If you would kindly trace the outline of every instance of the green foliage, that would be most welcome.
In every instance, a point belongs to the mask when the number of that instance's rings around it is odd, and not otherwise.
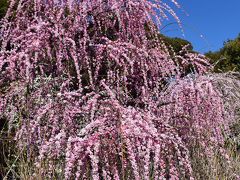
[[[185,50],[182,52],[181,56],[183,56],[184,57],[187,52],[190,53],[197,53],[198,55],[198,52],[193,51],[193,47],[191,43],[189,41],[176,37],[168,37],[162,34],[157,34],[157,39],[164,42],[170,55],[170,56],[174,57],[175,55],[179,55],[179,52],[184,48],[182,47],[187,46]],[[145,25],[144,25],[146,36],[149,41],[153,41],[156,39],[156,35],[149,29],[151,29],[148,24],[148,22],[145,22]],[[184,76],[187,74],[192,72],[193,68],[193,67],[190,63],[188,66],[184,66],[181,59],[176,59],[174,58],[175,63],[179,64],[184,70],[185,72],[186,73],[182,75]],[[153,43],[148,47],[154,47],[154,43]],[[157,30],[157,27],[154,28]]]
[[[193,48],[193,47],[189,41],[176,37],[173,38],[162,35],[164,34],[160,34],[159,33],[158,38],[161,38],[167,46],[169,49],[171,45],[174,51],[175,52],[177,53],[182,50],[182,47],[187,45],[190,44],[187,48],[187,50],[192,52]]]
[[[166,45],[169,51],[172,52],[172,48],[174,52],[177,53],[182,50],[182,47],[188,45],[189,43],[189,45],[186,50],[189,52],[190,52],[194,53],[193,48],[193,47],[189,41],[176,37],[173,38],[169,37],[166,36],[162,34],[159,34],[157,35],[159,40],[161,39]],[[147,22],[146,21],[145,26],[146,36],[148,40],[151,40],[155,38],[154,33],[151,32],[149,26]],[[156,29],[157,31],[157,26]]]
[[[0,0],[0,20],[4,17],[6,13],[9,6],[9,2],[6,1],[8,0]]]
[[[221,50],[215,52],[211,52],[211,51],[204,54],[210,59],[210,63],[214,64],[215,63],[216,65],[214,69],[214,72],[220,73],[218,72],[236,71],[240,72],[240,32],[238,36],[235,40],[228,40],[228,41],[223,43],[224,47],[220,49]]]

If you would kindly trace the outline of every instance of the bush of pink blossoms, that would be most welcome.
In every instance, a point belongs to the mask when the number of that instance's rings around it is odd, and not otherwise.
[[[221,93],[211,85],[211,81],[202,78],[209,65],[204,56],[185,52],[186,47],[180,52],[169,52],[163,41],[156,39],[147,40],[144,26],[147,22],[154,38],[157,32],[152,17],[156,17],[157,27],[161,26],[161,18],[166,18],[169,13],[180,23],[179,19],[171,8],[164,2],[157,0],[150,1],[146,0],[109,0],[105,1],[99,0],[92,1],[84,0],[76,2],[66,1],[59,2],[52,0],[45,1],[39,0],[11,0],[10,6],[6,15],[0,23],[1,45],[0,54],[1,84],[1,116],[9,120],[9,131],[16,131],[15,138],[19,149],[25,148],[26,157],[46,178],[89,179],[193,179],[190,157],[190,150],[197,142],[204,151],[204,156],[211,159],[216,151],[228,159],[225,153],[223,131],[228,135],[229,126],[232,122],[233,118],[223,105],[223,101],[217,93]],[[191,63],[198,78],[187,85],[183,86],[186,80],[180,78],[185,68],[177,64],[177,60],[181,60],[182,64],[187,67]],[[172,88],[165,89],[167,80],[173,76],[180,81]],[[176,1],[171,0],[170,3],[180,8]],[[214,160],[211,161],[214,170]]]

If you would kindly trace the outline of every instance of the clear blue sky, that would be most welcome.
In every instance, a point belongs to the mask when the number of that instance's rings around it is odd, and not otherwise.
[[[163,34],[170,37],[179,37],[187,40],[191,42],[194,48],[194,50],[203,53],[209,51],[216,51],[223,47],[223,41],[227,41],[229,39],[235,39],[240,31],[240,0],[176,0],[189,16],[187,16],[180,10],[176,7],[168,0],[166,3],[171,6],[176,13],[182,22],[188,26],[183,25],[183,29],[186,37],[182,37],[182,33],[179,28],[176,24],[166,26],[162,31]],[[177,22],[172,18],[170,18],[169,21],[163,21],[163,26],[172,22]],[[204,39],[200,37],[200,33],[203,35]],[[188,27],[191,26],[192,28]]]

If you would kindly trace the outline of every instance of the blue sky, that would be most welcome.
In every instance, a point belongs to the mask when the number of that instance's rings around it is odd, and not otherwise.
[[[162,33],[167,36],[172,37],[179,37],[187,40],[191,42],[194,48],[194,50],[203,53],[209,51],[216,51],[223,47],[223,41],[227,41],[229,39],[235,39],[240,31],[240,0],[180,0],[176,0],[179,4],[189,16],[187,16],[180,10],[175,7],[170,0],[166,1],[173,9],[180,19],[182,23],[188,26],[183,25],[183,30],[185,34],[185,37],[183,37],[178,25],[176,24],[169,25],[162,29]],[[169,21],[163,21],[163,26],[172,22],[177,22],[173,18],[169,18]],[[203,38],[199,37],[202,33]]]

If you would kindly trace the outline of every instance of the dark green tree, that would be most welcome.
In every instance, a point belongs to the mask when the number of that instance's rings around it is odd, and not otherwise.
[[[187,46],[187,51],[190,52],[194,53],[193,48],[193,47],[189,41],[176,37],[168,37],[160,33],[157,38],[158,40],[162,40],[166,45],[169,51],[172,52],[172,50],[176,53],[177,53],[182,50],[182,47],[187,45],[189,44],[188,48]],[[146,36],[148,40],[152,40],[156,38],[150,30],[150,28],[148,26],[148,22],[146,22],[145,25]],[[156,29],[157,31],[157,26]]]
[[[187,48],[187,50],[193,52],[193,47],[189,41],[176,37],[171,38],[171,37],[164,36],[163,34],[159,34],[158,37],[162,39],[169,49],[171,45],[172,47],[174,51],[174,52],[178,52],[182,50],[182,47],[187,45],[189,44],[189,46]]]
[[[240,32],[238,36],[236,39],[232,40],[227,40],[227,42],[224,41],[223,46],[220,50],[215,52],[211,52],[211,51],[204,54],[210,59],[210,63],[215,64],[214,72],[220,73],[219,72],[235,71],[240,72]]]
[[[0,20],[4,17],[6,13],[9,6],[9,2],[6,0],[0,0]]]

